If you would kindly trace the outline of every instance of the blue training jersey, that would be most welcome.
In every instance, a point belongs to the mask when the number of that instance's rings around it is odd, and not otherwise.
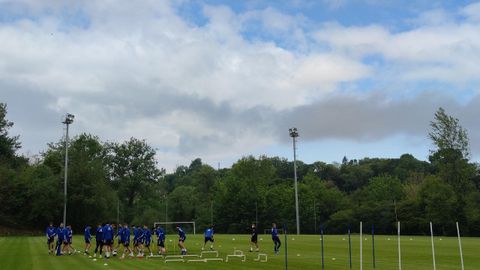
[[[130,230],[129,228],[125,228],[122,230],[122,234],[120,235],[121,239],[124,243],[130,242]]]
[[[65,238],[64,232],[64,228],[60,227],[58,228],[57,229],[57,233],[56,233],[58,237],[58,240],[63,241]]]
[[[133,228],[134,239],[135,241],[138,240],[138,235],[139,231],[138,233],[138,228],[134,227]]]
[[[184,231],[180,228],[178,228],[178,232],[179,238],[184,240],[186,239],[186,235]]]
[[[278,236],[278,232],[277,228],[272,228],[271,231],[272,238],[277,238]]]
[[[147,228],[148,229],[144,229],[144,237],[146,242],[151,242],[151,238],[152,234],[151,235],[151,230]]]
[[[55,237],[57,233],[57,229],[55,227],[51,226],[47,227],[46,231],[46,235],[48,238]]]
[[[96,233],[96,240],[99,241],[103,241],[103,227],[99,226],[98,228],[97,226]]]
[[[114,236],[114,232],[112,226],[108,224],[103,227],[103,240],[108,241],[109,241],[113,240]]]
[[[207,231],[206,229],[204,234],[206,238],[212,238],[214,233],[214,232],[212,228],[208,228]]]
[[[66,239],[68,240],[72,240],[73,236],[73,232],[72,229],[68,228],[66,228]]]
[[[91,238],[91,227],[87,226],[84,231],[84,236],[85,240],[90,240]]]
[[[119,227],[116,235],[115,236],[120,238],[121,240],[121,236],[123,232],[124,228],[123,227]]]
[[[144,240],[145,235],[144,234],[144,230],[142,228],[138,228],[137,231],[137,240],[141,242],[145,241]]]
[[[165,239],[165,234],[162,228],[159,227],[155,232],[159,240],[164,241]]]

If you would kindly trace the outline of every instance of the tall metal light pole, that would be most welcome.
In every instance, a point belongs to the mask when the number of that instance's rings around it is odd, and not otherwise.
[[[65,119],[62,123],[66,125],[65,147],[65,158],[64,179],[64,205],[63,222],[64,226],[66,226],[66,222],[67,204],[67,189],[68,169],[68,153],[69,133],[69,125],[72,124],[75,116],[72,114],[67,113]]]
[[[297,176],[296,155],[296,138],[299,137],[298,130],[294,127],[289,129],[289,133],[293,140],[293,144],[294,162],[294,178],[295,198],[296,218],[297,235],[301,234],[300,233],[300,224],[299,213],[298,192]]]
[[[164,195],[165,203],[165,223],[169,222],[168,221],[168,200],[166,192]],[[164,225],[167,226],[167,224]],[[165,229],[166,231],[166,228]]]

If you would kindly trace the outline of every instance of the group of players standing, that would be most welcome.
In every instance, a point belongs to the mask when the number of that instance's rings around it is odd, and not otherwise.
[[[166,237],[164,229],[158,226],[152,230],[146,225],[140,226],[131,225],[131,230],[128,224],[119,224],[117,232],[115,235],[115,224],[106,223],[104,224],[98,224],[95,231],[95,238],[96,244],[93,257],[97,257],[97,252],[101,257],[103,250],[105,258],[109,258],[118,254],[119,248],[123,247],[122,260],[127,253],[129,257],[134,257],[135,251],[138,257],[144,257],[146,253],[153,257],[151,246],[153,235],[157,236],[157,253],[161,255],[166,255],[165,240]],[[47,242],[49,253],[58,255],[71,254],[77,252],[72,245],[73,232],[70,225],[65,227],[62,222],[56,229],[51,222],[46,230]],[[184,230],[177,224],[176,228],[179,237],[178,244],[182,255],[187,255],[187,250],[185,246],[186,234]],[[90,255],[91,242],[92,238],[91,231],[93,227],[86,225],[84,232],[85,248],[84,255]],[[205,230],[204,234],[205,238],[202,250],[204,250],[207,243],[211,242],[210,250],[214,248],[214,235],[213,224]],[[250,252],[259,251],[258,240],[258,234],[256,224],[252,224],[251,229],[252,230]],[[278,255],[281,244],[275,222],[273,223],[271,230],[272,239],[274,243],[274,252]],[[131,231],[133,231],[133,248],[130,248],[131,238]],[[117,244],[114,248],[114,238],[118,238]],[[56,245],[54,244],[55,237],[57,237]]]
[[[135,251],[137,253],[137,257],[141,257],[145,256],[145,252],[151,256],[153,256],[152,248],[150,248],[152,241],[153,235],[157,235],[157,245],[159,254],[165,254],[165,235],[164,231],[161,227],[157,227],[152,230],[145,224],[143,227],[132,225],[131,230],[128,224],[119,224],[117,232],[114,237],[110,238],[109,229],[116,226],[107,224],[106,225],[98,224],[95,233],[96,245],[93,256],[96,257],[98,252],[101,257],[103,251],[105,251],[105,257],[116,256],[118,253],[119,248],[123,247],[123,252],[121,258],[125,258],[126,253],[131,257],[133,257]],[[87,224],[84,234],[85,243],[86,243],[84,255],[89,255],[91,236],[91,227]],[[130,249],[131,237],[131,231],[133,231],[133,247]],[[117,244],[114,248],[114,238],[118,238]],[[184,232],[179,226],[177,230]]]

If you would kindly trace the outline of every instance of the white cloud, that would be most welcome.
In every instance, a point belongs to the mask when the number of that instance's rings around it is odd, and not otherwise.
[[[423,25],[410,30],[399,32],[392,32],[383,26],[375,25],[360,27],[354,26],[350,27],[328,24],[321,30],[315,33],[315,37],[320,44],[325,43],[330,46],[331,50],[351,56],[355,59],[368,57],[372,55],[381,57],[386,62],[383,66],[396,70],[395,75],[397,79],[410,80],[433,80],[454,83],[462,83],[479,80],[477,75],[480,71],[480,66],[476,65],[480,60],[480,25],[464,22],[462,23],[449,23],[436,25]]]
[[[186,163],[199,156],[212,163],[239,157],[278,142],[278,128],[284,116],[332,97],[346,84],[352,85],[361,80],[383,80],[390,84],[400,84],[406,81],[430,80],[465,83],[478,80],[480,55],[480,25],[475,23],[475,4],[462,10],[468,21],[440,23],[447,15],[437,11],[425,15],[414,29],[394,33],[382,25],[360,26],[344,26],[334,23],[324,24],[312,33],[313,24],[301,15],[286,14],[273,8],[236,13],[226,6],[205,6],[202,11],[208,20],[205,25],[197,26],[182,19],[175,10],[177,4],[166,1],[127,1],[120,4],[108,1],[60,2],[16,1],[13,13],[26,10],[25,18],[0,24],[0,86],[9,88],[8,96],[14,100],[13,96],[42,96],[37,105],[27,108],[40,119],[71,111],[78,116],[72,131],[97,133],[102,139],[120,141],[133,136],[145,139],[159,149],[160,165],[168,167]],[[51,131],[60,128],[59,119],[47,124],[43,144],[54,139]],[[29,129],[29,122],[17,122],[18,129],[29,134],[38,134],[38,125]],[[26,150],[42,148],[38,138],[26,135],[33,143],[25,142]],[[70,16],[75,23],[66,21],[63,6],[76,7]],[[253,38],[249,36],[257,25],[255,35],[264,31],[273,39]],[[350,134],[362,133],[361,125],[352,121]],[[371,56],[380,56],[385,63],[373,64],[365,60]],[[281,40],[298,46],[283,46],[276,41]],[[389,108],[380,106],[375,115]],[[358,115],[367,109],[359,108]],[[320,138],[313,133],[310,138]],[[344,1],[332,1],[340,5]]]
[[[480,2],[476,2],[466,6],[465,7],[461,9],[460,13],[465,16],[470,20],[472,21],[479,22],[480,20]]]

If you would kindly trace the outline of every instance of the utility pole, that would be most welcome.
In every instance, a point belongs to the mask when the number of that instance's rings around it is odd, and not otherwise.
[[[296,155],[296,138],[299,137],[298,130],[294,127],[289,129],[289,133],[291,138],[292,136],[293,143],[294,163],[294,180],[295,198],[296,218],[297,235],[301,234],[300,233],[300,225],[299,212],[298,191],[297,176]]]
[[[67,193],[68,173],[68,154],[69,134],[69,125],[73,123],[74,117],[74,115],[72,114],[67,113],[65,119],[62,123],[66,125],[65,147],[65,157],[64,178],[64,204],[63,223],[65,227],[66,225],[67,203]]]

